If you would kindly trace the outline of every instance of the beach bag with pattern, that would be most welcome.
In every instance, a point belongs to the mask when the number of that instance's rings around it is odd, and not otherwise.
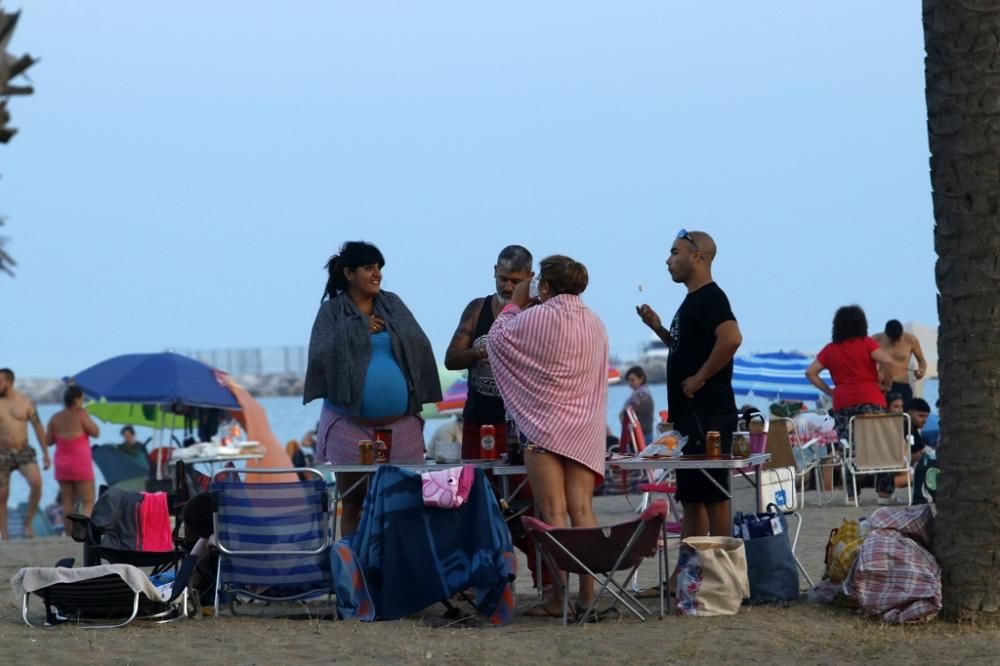
[[[742,540],[729,537],[688,537],[681,542],[676,570],[677,590],[676,610],[678,615],[689,616],[712,616],[736,614],[743,600],[750,595],[745,548]]]
[[[856,563],[844,585],[844,592],[856,600],[866,612],[879,616],[886,623],[903,623],[927,621],[935,617],[942,607],[941,568],[925,546],[930,544],[933,517],[929,505],[908,507],[883,507],[870,517],[871,532],[859,549]]]
[[[858,520],[844,518],[841,527],[832,530],[826,548],[825,562],[826,566],[826,578],[835,583],[840,583],[845,580],[852,567],[857,556],[858,550],[863,540],[861,525]]]

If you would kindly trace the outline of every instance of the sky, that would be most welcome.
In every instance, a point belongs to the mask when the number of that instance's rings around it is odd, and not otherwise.
[[[633,310],[645,301],[668,320],[683,299],[684,288],[671,282],[663,264],[678,228],[708,231],[720,246],[713,276],[728,294],[745,339],[741,353],[793,348],[814,354],[829,338],[833,313],[841,304],[863,305],[874,333],[890,318],[937,325],[920,6],[909,2],[543,2],[177,2],[6,0],[4,8],[24,10],[10,50],[42,58],[29,72],[37,93],[9,102],[17,137],[0,149],[0,210],[17,277],[0,276],[0,363],[27,377],[60,377],[124,352],[306,345],[325,282],[324,264],[345,240],[366,239],[378,245],[386,257],[383,288],[401,295],[429,336],[439,362],[468,300],[492,292],[496,252],[509,243],[525,244],[537,258],[564,253],[588,265],[591,280],[583,298],[605,321],[613,353],[632,359],[650,335]]]

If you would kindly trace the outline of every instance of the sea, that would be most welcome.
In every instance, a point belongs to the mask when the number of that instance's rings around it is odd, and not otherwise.
[[[316,429],[321,405],[320,400],[304,405],[299,397],[262,397],[257,399],[267,413],[271,429],[280,442],[285,443],[292,439],[301,440],[305,433]],[[628,385],[623,382],[608,386],[608,402],[606,420],[615,436],[620,435],[619,414],[630,393]],[[12,507],[27,500],[28,488],[22,476],[16,470],[11,477],[11,485],[8,503]],[[42,472],[43,484],[41,506],[46,506],[54,502],[59,488],[51,468]],[[121,425],[98,423],[102,434],[91,443],[118,443]],[[650,384],[656,413],[666,408],[667,399],[666,384]],[[938,381],[925,381],[924,396],[934,410],[938,396]],[[752,396],[737,396],[738,405],[751,404],[765,411],[771,401]],[[450,417],[429,420],[425,425],[425,440],[429,440],[437,429],[448,421]],[[37,406],[43,424],[60,409],[61,405],[50,404]],[[157,435],[152,429],[137,427],[136,431],[140,442],[149,439],[151,449]],[[95,481],[98,486],[105,481],[99,469],[95,469]],[[29,441],[37,447],[33,431],[29,429]],[[928,424],[928,428],[936,426],[936,420]],[[175,433],[181,439],[181,433]]]

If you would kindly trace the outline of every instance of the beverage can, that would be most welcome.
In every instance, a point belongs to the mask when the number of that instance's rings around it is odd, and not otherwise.
[[[480,438],[481,458],[487,460],[493,460],[497,458],[496,437],[495,426],[489,424],[481,425],[480,434]]]
[[[750,448],[747,433],[743,432],[737,432],[733,434],[732,447],[732,456],[739,458],[748,458],[750,455]]]
[[[717,458],[721,457],[721,433],[718,431],[708,431],[706,434],[706,455],[711,458]]]
[[[361,440],[358,442],[359,454],[359,463],[363,465],[370,465],[374,464],[375,460],[373,444],[371,440]]]
[[[375,464],[384,464],[389,462],[391,458],[392,434],[391,429],[375,429],[373,433],[374,437]]]

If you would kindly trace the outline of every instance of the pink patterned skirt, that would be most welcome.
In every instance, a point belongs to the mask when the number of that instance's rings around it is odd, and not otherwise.
[[[341,414],[324,405],[321,413],[316,448],[316,461],[339,465],[360,464],[360,456],[357,444],[361,440],[374,440],[374,431],[377,427],[357,423],[348,415]],[[424,461],[423,421],[419,417],[406,415],[388,424],[377,426],[378,429],[388,429],[392,431],[392,443],[389,464],[418,464]]]

